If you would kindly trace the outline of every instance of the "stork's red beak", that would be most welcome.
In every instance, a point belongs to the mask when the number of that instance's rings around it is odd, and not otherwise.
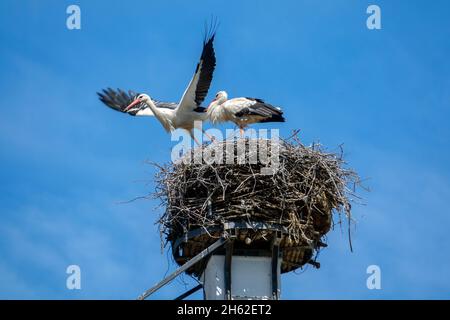
[[[124,112],[128,112],[128,110],[132,108],[134,106],[140,103],[141,101],[139,99],[135,99],[134,101],[127,106],[124,110]]]

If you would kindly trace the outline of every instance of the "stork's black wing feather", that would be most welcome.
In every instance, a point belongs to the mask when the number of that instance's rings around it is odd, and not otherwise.
[[[203,44],[203,48],[201,56],[196,68],[194,75],[184,93],[181,100],[178,108],[182,111],[192,112],[193,111],[198,111],[197,109],[204,100],[208,92],[213,77],[213,73],[216,65],[216,61],[213,43],[215,36],[215,32],[209,32],[210,36],[206,35]]]
[[[199,72],[199,68],[201,68],[198,82],[196,87],[195,94],[195,102],[199,107],[206,97],[211,84],[216,64],[216,60],[214,48],[213,43],[215,36],[214,32],[210,37],[205,39],[201,56],[200,61],[197,65],[195,73]]]
[[[121,112],[125,112],[126,107],[130,104],[136,99],[139,94],[131,90],[128,91],[128,93],[120,89],[114,90],[110,88],[101,90],[103,92],[97,92],[100,100],[107,106],[117,111]],[[134,115],[136,114],[138,110],[142,109],[146,104],[142,103],[137,105],[133,108],[134,112],[128,112],[129,114]]]
[[[264,100],[259,98],[245,97],[246,99],[261,103],[265,104],[264,103],[266,102]]]
[[[132,103],[138,96],[140,94],[130,90],[126,92],[120,89],[114,90],[110,88],[101,90],[103,92],[97,92],[100,100],[107,106],[115,110],[120,112],[127,113],[134,116],[140,111],[149,108],[145,103],[141,103],[135,106],[126,112],[125,111],[128,105]],[[164,102],[153,100],[156,107],[161,108],[167,108],[174,109],[178,106],[176,103],[168,102]]]
[[[255,98],[246,98],[255,102],[253,105],[244,108],[234,115],[238,117],[243,117],[249,115],[255,115],[263,117],[259,122],[285,122],[285,118],[283,116],[283,111],[279,108],[265,102],[261,99]]]

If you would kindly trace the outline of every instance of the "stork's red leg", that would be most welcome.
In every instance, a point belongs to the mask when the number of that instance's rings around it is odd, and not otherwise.
[[[191,137],[195,142],[198,146],[201,146],[201,144],[195,136],[194,132],[192,131],[194,130],[190,130],[189,133]]]
[[[240,137],[243,138],[244,136],[244,128],[242,127],[240,127]]]
[[[206,137],[212,141],[213,142],[215,141],[215,137],[210,135],[205,131],[202,129],[202,131]]]

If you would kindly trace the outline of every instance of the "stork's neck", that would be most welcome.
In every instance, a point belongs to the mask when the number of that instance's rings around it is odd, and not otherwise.
[[[154,109],[158,109],[157,108],[153,102],[151,98],[147,99],[146,98],[144,102],[149,106],[149,108],[153,111]]]
[[[170,114],[165,114],[157,107],[155,105],[152,100],[153,99],[146,99],[144,102],[147,104],[152,111],[154,115],[159,121],[163,126],[165,130],[169,132],[173,130],[172,117],[168,117],[169,115]]]
[[[206,113],[209,113],[214,112],[215,108],[216,110],[217,108],[221,103],[220,100],[216,100],[212,102],[211,102],[206,111],[208,112]]]
[[[149,98],[144,101],[149,107],[152,111],[155,116],[159,119],[161,118],[159,117],[165,117],[165,116],[157,106],[156,108],[156,106],[151,98]]]
[[[225,121],[225,117],[226,117],[224,109],[222,105],[226,100],[223,100],[223,98],[220,98],[219,100],[213,101],[207,109],[207,115],[210,120],[214,123],[219,123]]]
[[[224,95],[217,100],[217,104],[220,105],[224,103],[228,100],[228,97],[225,95]]]
[[[227,96],[222,96],[218,98],[217,99],[212,101],[208,107],[206,111],[210,113],[215,111],[221,105],[225,102],[227,101]]]

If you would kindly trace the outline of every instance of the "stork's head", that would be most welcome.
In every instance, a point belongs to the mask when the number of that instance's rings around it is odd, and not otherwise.
[[[149,95],[145,94],[141,94],[136,98],[141,102],[142,102],[146,103],[150,101],[151,101],[151,99]]]
[[[140,103],[147,103],[151,102],[151,97],[146,94],[139,94],[132,103],[131,103],[125,108],[124,112],[128,112],[132,107]]]
[[[220,104],[224,102],[228,99],[228,96],[226,91],[219,91],[216,95],[213,101],[214,102],[218,102],[216,103]]]

